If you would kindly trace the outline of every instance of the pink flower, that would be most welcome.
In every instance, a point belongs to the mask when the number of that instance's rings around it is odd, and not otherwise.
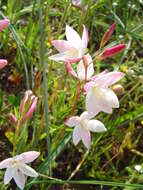
[[[15,157],[6,159],[1,162],[0,163],[0,169],[2,169],[6,168],[6,171],[4,177],[4,183],[5,185],[9,183],[11,180],[13,178],[15,182],[20,189],[24,189],[25,183],[25,175],[33,177],[37,177],[38,175],[38,173],[33,169],[26,164],[29,163],[35,160],[40,154],[39,152],[33,151],[29,151],[16,156]]]
[[[65,61],[76,62],[80,60],[84,54],[88,44],[88,31],[86,27],[84,26],[82,37],[82,40],[81,38],[77,32],[74,29],[67,25],[66,28],[66,35],[67,41],[65,40],[53,40],[52,43],[59,52],[59,53],[49,57],[49,59],[57,61]]]
[[[94,73],[94,71],[93,62],[91,57],[90,54],[86,54],[84,59],[86,59],[87,69],[86,71],[85,66],[82,59],[77,66],[77,72],[76,74],[74,70],[73,70],[70,62],[67,62],[67,67],[68,71],[73,77],[77,78],[82,81],[86,80],[90,80],[90,79]]]
[[[118,72],[115,71],[107,73],[104,72],[98,75],[96,75],[98,76],[92,79],[94,80],[90,82],[86,84],[85,83],[84,90],[85,90],[87,94],[86,99],[86,107],[88,114],[92,117],[96,115],[101,111],[103,111],[107,113],[112,113],[112,108],[119,108],[119,102],[117,97],[113,90],[112,91],[109,87],[113,84],[120,80],[124,77],[124,74],[122,72]]]
[[[78,116],[74,116],[70,118],[66,121],[66,125],[70,127],[75,127],[73,131],[73,143],[76,145],[82,140],[83,143],[89,151],[90,148],[91,140],[90,134],[90,130],[92,132],[105,132],[106,130],[106,129],[103,123],[97,120],[90,120],[90,118],[87,112],[83,112],[80,117]]]
[[[4,19],[0,20],[0,30],[2,30],[10,24],[8,23],[10,23],[8,19]]]
[[[1,69],[7,65],[7,60],[4,59],[0,59],[0,69]]]
[[[122,51],[126,46],[125,44],[121,44],[108,48],[106,48],[103,52],[101,56],[102,59],[104,59],[108,57],[111,57],[116,54]]]

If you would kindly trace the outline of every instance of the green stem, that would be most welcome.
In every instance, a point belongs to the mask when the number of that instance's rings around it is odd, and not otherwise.
[[[48,106],[47,86],[46,73],[45,57],[44,39],[43,32],[42,14],[42,10],[40,0],[37,0],[37,3],[39,3],[39,13],[40,27],[41,43],[41,52],[42,56],[41,54],[42,66],[43,74],[44,90],[44,95],[45,107],[46,127],[47,139],[48,151],[48,157],[50,160],[51,148],[50,137],[49,122]],[[51,170],[50,165],[49,163],[49,171],[51,175]]]

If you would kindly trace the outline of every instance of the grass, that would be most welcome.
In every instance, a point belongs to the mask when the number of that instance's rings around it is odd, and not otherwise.
[[[126,189],[142,189],[143,177],[141,173],[136,173],[133,166],[143,163],[142,149],[143,143],[142,139],[143,135],[143,105],[143,85],[142,81],[143,77],[143,68],[142,70],[143,58],[142,44],[143,36],[143,18],[142,5],[141,1],[127,0],[100,0],[96,3],[90,0],[85,2],[88,6],[87,12],[71,5],[70,1],[51,0],[41,1],[41,9],[39,5],[36,1],[9,0],[0,3],[1,13],[1,17],[5,16],[10,19],[11,23],[10,27],[0,34],[1,45],[0,54],[8,59],[9,63],[8,68],[13,67],[17,69],[17,73],[22,77],[21,81],[16,85],[9,82],[9,92],[1,84],[0,99],[0,126],[5,135],[12,144],[14,132],[13,127],[9,121],[9,113],[15,111],[17,114],[22,97],[21,92],[15,93],[11,90],[12,88],[19,89],[21,84],[24,83],[23,93],[26,88],[31,88],[39,98],[38,106],[34,118],[27,122],[20,152],[31,150],[34,145],[36,151],[41,151],[41,155],[35,167],[41,174],[49,176],[49,164],[51,164],[52,170],[52,177],[62,179],[61,181],[40,177],[36,179],[29,179],[25,189],[30,189],[32,184],[38,189],[44,189],[49,185],[59,184],[80,184],[101,185],[106,188],[109,184],[110,189],[119,189],[119,187]],[[110,70],[116,69],[125,72],[127,76],[120,82],[125,90],[124,94],[120,97],[120,109],[114,110],[113,114],[109,115],[101,113],[96,117],[104,123],[108,130],[105,134],[92,134],[92,144],[91,149],[87,156],[85,148],[80,144],[76,147],[74,147],[71,139],[72,129],[65,127],[64,122],[71,112],[76,90],[76,81],[65,72],[65,67],[64,63],[58,63],[48,60],[49,55],[55,53],[55,49],[50,44],[51,39],[63,39],[65,36],[65,25],[68,24],[72,26],[81,33],[83,23],[88,27],[90,39],[88,48],[91,54],[94,58],[102,37],[104,33],[114,21],[116,24],[116,28],[109,45],[125,42],[127,46],[126,50],[122,53],[110,59],[100,62],[93,62],[97,73],[105,69]],[[76,108],[74,114],[80,114],[85,108],[84,95],[81,95]],[[50,131],[47,133],[47,125],[45,117],[48,111],[44,109],[48,95],[48,101],[49,125]],[[67,180],[70,176],[72,172],[76,172],[71,181]],[[43,14],[39,23],[39,12],[42,9]],[[49,137],[50,132],[51,144],[47,148],[46,143],[50,144]],[[43,23],[43,32],[40,28],[40,22]],[[47,158],[47,153],[51,150],[51,154]],[[43,49],[41,45],[45,47],[45,54]],[[71,185],[71,189],[77,188]],[[1,70],[0,73],[3,74],[4,70]],[[7,128],[3,129],[6,123]],[[4,183],[1,181],[1,188]],[[42,63],[45,63],[45,69]],[[37,79],[39,73],[39,81]],[[43,41],[40,40],[43,36]],[[41,74],[44,70],[44,75]],[[45,85],[43,88],[43,81]],[[45,78],[46,73],[47,79]]]

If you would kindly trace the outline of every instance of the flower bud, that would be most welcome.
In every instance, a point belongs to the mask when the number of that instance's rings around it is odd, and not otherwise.
[[[13,113],[10,113],[10,119],[12,123],[17,124],[18,123],[18,119],[16,117]]]
[[[112,86],[112,90],[114,91],[117,96],[119,96],[123,95],[125,91],[124,87],[120,84],[117,84]]]
[[[126,46],[125,44],[120,44],[115,46],[114,46],[110,48],[105,49],[101,56],[101,59],[104,59],[108,57],[111,57],[118,53],[122,51]]]
[[[4,59],[0,59],[0,69],[1,69],[7,65],[7,60]]]
[[[21,103],[20,108],[20,114],[22,118],[23,122],[25,122],[32,114],[35,110],[37,105],[37,100],[38,98],[34,95],[33,94],[31,90],[29,90],[25,92],[24,97]]]
[[[10,24],[8,23],[10,23],[8,19],[4,19],[0,20],[0,30],[2,30]]]
[[[101,41],[100,47],[102,47],[108,42],[111,37],[111,36],[114,31],[115,27],[115,23],[113,23],[104,35]]]

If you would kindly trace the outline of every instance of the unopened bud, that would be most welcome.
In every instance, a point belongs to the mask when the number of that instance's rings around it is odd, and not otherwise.
[[[10,119],[12,123],[17,124],[18,123],[18,119],[16,117],[13,113],[10,113]]]
[[[117,96],[119,96],[123,95],[125,91],[124,87],[120,84],[117,84],[112,86],[112,90],[114,91]]]

